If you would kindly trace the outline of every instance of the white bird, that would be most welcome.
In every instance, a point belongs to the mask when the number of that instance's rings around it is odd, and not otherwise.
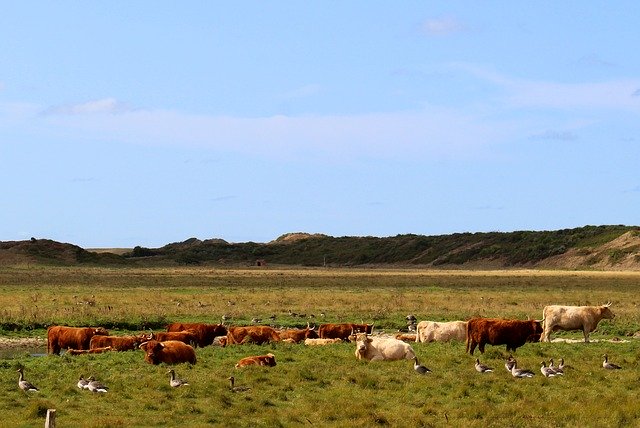
[[[174,387],[186,386],[190,384],[184,379],[182,379],[176,378],[174,369],[170,369],[167,373],[171,374],[170,381],[170,387]]]
[[[508,358],[505,362],[505,368],[510,374],[515,363],[515,361],[514,357],[510,354]]]
[[[16,371],[20,374],[18,382],[18,385],[20,389],[26,392],[35,392],[40,390],[32,384],[28,381],[24,379],[23,368],[20,368]]]
[[[476,370],[481,373],[492,372],[493,370],[493,368],[481,363],[480,362],[479,358],[476,358],[475,367]]]
[[[618,365],[613,363],[608,362],[608,355],[606,354],[603,355],[604,359],[604,360],[602,364],[603,368],[608,369],[621,369],[621,366]]]
[[[544,361],[541,362],[541,367],[540,369],[542,374],[546,377],[555,377],[556,375],[555,371],[551,368],[546,366],[546,362]]]
[[[530,378],[534,376],[534,373],[530,370],[517,368],[517,363],[514,358],[513,365],[513,366],[511,370],[511,373],[513,377],[524,378]]]
[[[105,385],[102,383],[98,381],[92,376],[91,376],[87,379],[88,381],[88,388],[91,392],[98,393],[105,393],[107,392],[109,388]]]
[[[549,367],[549,368],[553,370],[556,375],[564,375],[563,368],[559,367],[561,366],[556,366],[555,367],[553,358],[550,358]],[[559,360],[563,363],[563,359]]]
[[[414,369],[417,373],[422,374],[430,373],[431,371],[430,369],[420,364],[417,357],[414,357]]]
[[[77,383],[77,387],[82,390],[87,389],[88,389],[88,384],[89,382],[81,375]]]
[[[246,386],[234,386],[235,380],[234,376],[230,376],[228,379],[230,382],[230,391],[235,393],[239,392],[243,392],[251,390],[251,388]]]

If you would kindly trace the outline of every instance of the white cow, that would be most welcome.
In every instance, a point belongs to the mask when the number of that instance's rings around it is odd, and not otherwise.
[[[560,330],[582,330],[584,335],[584,341],[589,343],[589,333],[595,330],[598,324],[601,319],[613,319],[615,316],[610,309],[611,303],[600,306],[562,306],[556,305],[546,306],[543,310],[543,315],[544,331],[540,340],[542,342],[550,342],[550,333]]]
[[[415,353],[410,345],[400,340],[392,338],[371,337],[365,333],[358,333],[356,336],[356,348],[355,355],[358,360],[376,361],[387,360],[391,361],[404,359],[411,360],[415,357]]]
[[[438,342],[447,342],[453,340],[462,341],[466,340],[467,321],[438,322],[432,321],[420,321],[417,326],[416,342],[420,342],[424,343],[437,341]]]

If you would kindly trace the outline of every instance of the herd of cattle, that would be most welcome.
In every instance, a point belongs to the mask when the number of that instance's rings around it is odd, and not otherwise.
[[[141,349],[145,352],[145,361],[152,364],[197,363],[195,347],[203,347],[215,344],[222,346],[247,343],[263,344],[273,342],[304,343],[309,346],[351,341],[356,343],[355,358],[369,361],[415,359],[415,353],[407,339],[423,343],[437,341],[466,341],[466,351],[473,355],[476,347],[484,354],[485,345],[506,345],[507,351],[513,352],[527,342],[550,341],[551,333],[560,330],[583,330],[585,343],[589,341],[589,333],[595,330],[600,320],[615,318],[608,304],[599,306],[545,306],[542,320],[528,320],[473,318],[467,321],[436,322],[431,320],[418,323],[415,335],[400,335],[396,337],[372,336],[373,325],[349,323],[320,325],[317,329],[308,325],[303,329],[277,330],[268,326],[226,326],[222,324],[188,323],[174,323],[169,325],[166,332],[145,333],[133,336],[111,336],[105,328],[55,326],[49,327],[47,334],[48,354],[59,354],[63,348],[70,355]],[[271,354],[264,356],[249,357],[238,362],[237,367],[254,364],[269,366],[275,365],[275,357]]]

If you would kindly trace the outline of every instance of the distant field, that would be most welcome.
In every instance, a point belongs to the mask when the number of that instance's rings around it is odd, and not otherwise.
[[[170,320],[220,322],[224,314],[235,324],[249,324],[254,317],[281,327],[340,321],[374,322],[378,329],[392,332],[405,327],[404,317],[411,312],[421,319],[449,320],[464,319],[476,315],[539,319],[546,304],[599,304],[611,301],[617,319],[602,322],[592,339],[622,338],[622,342],[527,344],[515,353],[521,365],[537,370],[535,379],[515,380],[503,369],[504,347],[489,347],[482,360],[496,367],[496,372],[483,376],[473,370],[473,357],[464,354],[464,344],[412,344],[419,358],[434,371],[426,376],[416,375],[410,362],[364,363],[355,360],[352,343],[312,350],[301,345],[244,346],[197,349],[199,362],[194,366],[180,365],[175,370],[193,384],[177,391],[168,386],[167,368],[144,364],[141,352],[117,353],[90,356],[34,358],[24,354],[0,362],[0,426],[43,426],[43,408],[58,408],[59,426],[306,426],[517,426],[637,426],[640,422],[636,391],[640,376],[640,342],[630,337],[640,330],[640,272],[501,271],[450,271],[367,269],[214,269],[196,268],[163,269],[23,267],[0,267],[0,337],[44,337],[45,324],[105,325],[118,334],[147,327],[160,328]],[[238,358],[273,351],[279,364],[274,368],[233,369]],[[541,359],[565,357],[570,367],[563,379],[544,379],[538,370]],[[78,375],[95,375],[112,387],[106,396],[95,396],[74,387]],[[43,391],[29,399],[16,386],[18,364],[25,366],[25,375]],[[241,395],[228,392],[226,378],[231,374],[253,390]],[[625,369],[609,373],[600,368],[601,355],[606,352]],[[560,338],[580,338],[580,333],[563,333]]]
[[[122,255],[126,253],[130,253],[132,250],[132,248],[90,248],[85,250],[96,253],[110,253],[120,255]]]

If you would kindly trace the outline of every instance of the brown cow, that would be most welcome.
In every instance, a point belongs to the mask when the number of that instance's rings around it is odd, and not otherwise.
[[[299,343],[309,338],[314,339],[319,337],[315,330],[315,326],[310,328],[308,324],[305,329],[289,329],[282,331],[278,332],[280,339],[284,341],[290,339],[294,343]]]
[[[174,331],[168,332],[157,332],[151,333],[147,340],[156,340],[161,342],[165,341],[174,340],[180,341],[189,345],[196,346],[198,343],[198,338],[193,330],[187,330],[175,332]]]
[[[116,351],[125,351],[134,350],[138,348],[140,344],[149,339],[147,335],[142,334],[137,336],[112,336],[94,335],[90,341],[90,349],[95,349],[109,347]]]
[[[85,350],[68,349],[65,353],[69,355],[73,355],[96,354],[108,352],[113,350],[113,348],[109,346],[105,347],[102,347]]]
[[[373,329],[373,324],[364,324],[344,323],[339,324],[320,324],[318,332],[320,338],[338,338],[348,342],[349,336],[355,333],[364,333],[371,334]]]
[[[276,342],[280,341],[280,337],[275,329],[267,326],[247,326],[245,327],[229,327],[227,334],[227,344],[240,344],[249,343],[262,344],[270,342]]]
[[[225,326],[221,324],[190,323],[189,323],[173,323],[167,326],[167,332],[178,332],[188,330],[192,330],[196,336],[199,348],[212,344],[216,337],[220,336],[224,336],[227,334],[227,330]]]
[[[323,339],[320,338],[316,339],[305,339],[304,344],[307,346],[321,346],[333,344],[338,343],[343,343],[343,340],[339,338],[329,339]]]
[[[274,354],[268,353],[270,354],[259,356],[254,356],[246,357],[238,361],[238,362],[234,367],[239,368],[251,365],[266,366],[272,367],[276,366],[276,362]]]
[[[81,328],[61,326],[50,326],[47,331],[47,337],[48,341],[47,345],[49,354],[59,355],[61,349],[68,349],[72,348],[78,350],[90,349],[90,340],[95,335],[109,335],[108,331],[102,327],[93,328],[89,327]]]
[[[187,363],[196,364],[196,355],[193,347],[180,341],[173,341],[159,342],[155,340],[151,340],[141,344],[139,347],[145,351],[145,359],[148,363],[156,365],[160,363],[175,364],[189,362]]]
[[[467,322],[467,330],[466,351],[472,355],[477,345],[482,354],[486,344],[497,345],[501,345],[505,344],[507,351],[511,351],[515,352],[518,347],[522,346],[527,342],[537,342],[543,331],[540,321],[532,320],[523,321],[519,320],[496,319],[480,318],[473,318]]]

